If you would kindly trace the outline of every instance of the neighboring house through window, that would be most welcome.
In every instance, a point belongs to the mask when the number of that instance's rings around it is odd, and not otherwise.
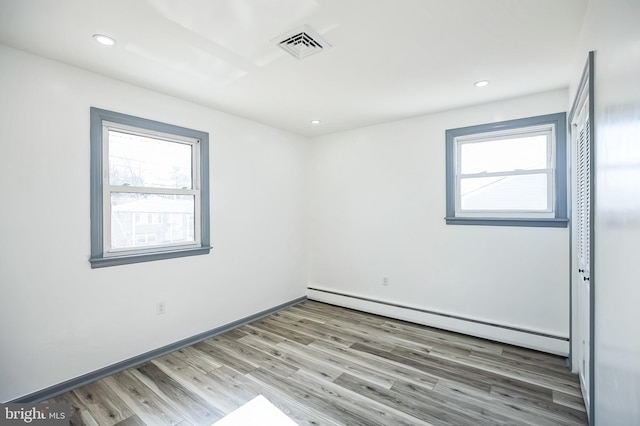
[[[91,264],[92,268],[203,254],[209,253],[208,137],[207,133],[91,107]]]
[[[567,227],[566,174],[566,113],[554,114],[448,130],[446,131],[447,201],[446,224]]]

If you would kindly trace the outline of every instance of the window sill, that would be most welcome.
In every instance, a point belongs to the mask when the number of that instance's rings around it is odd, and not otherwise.
[[[129,264],[140,263],[175,258],[209,254],[211,247],[196,247],[198,248],[193,248],[178,250],[132,255],[115,256],[107,257],[94,257],[89,259],[92,269]]]
[[[448,225],[473,225],[496,226],[509,226],[532,227],[549,227],[566,228],[568,225],[568,218],[542,218],[538,219],[516,218],[484,218],[452,217],[445,217],[446,223]]]

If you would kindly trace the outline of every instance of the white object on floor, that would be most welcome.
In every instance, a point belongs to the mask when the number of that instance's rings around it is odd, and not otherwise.
[[[297,424],[271,403],[263,396],[260,395],[258,396],[232,412],[213,424],[212,426],[251,426],[255,425],[264,426],[298,426]]]

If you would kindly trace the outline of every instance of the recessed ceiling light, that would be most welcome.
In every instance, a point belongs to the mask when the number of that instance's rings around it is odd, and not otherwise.
[[[318,125],[322,122],[319,120],[311,120],[311,124],[316,125]]]
[[[93,36],[94,40],[103,45],[110,46],[114,45],[116,42],[114,39],[105,35],[99,34],[94,34]]]
[[[489,83],[489,81],[487,80],[481,80],[476,82],[473,84],[477,87],[484,87],[488,85]]]

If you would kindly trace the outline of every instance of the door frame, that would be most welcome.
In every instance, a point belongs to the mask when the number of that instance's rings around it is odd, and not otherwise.
[[[589,405],[588,416],[590,425],[594,424],[595,418],[595,361],[595,279],[594,259],[595,255],[594,247],[595,233],[594,225],[595,219],[594,211],[595,187],[595,145],[594,141],[595,137],[594,76],[594,65],[595,55],[594,51],[590,51],[581,77],[568,119],[568,127],[571,136],[570,151],[572,160],[576,157],[573,148],[573,128],[572,124],[575,114],[579,113],[582,99],[588,95],[589,130],[590,134],[590,218],[589,222],[590,232],[589,248],[590,252],[589,268],[590,272],[589,311],[589,338],[590,342],[589,349],[589,374],[588,393]],[[573,370],[573,354],[574,329],[573,318],[574,304],[580,302],[573,299],[574,277],[573,222],[573,210],[571,214],[570,238],[569,285],[570,297],[570,337],[569,366]],[[572,190],[571,201],[569,207],[571,211],[575,195]],[[573,166],[569,178],[571,183],[574,172]]]

